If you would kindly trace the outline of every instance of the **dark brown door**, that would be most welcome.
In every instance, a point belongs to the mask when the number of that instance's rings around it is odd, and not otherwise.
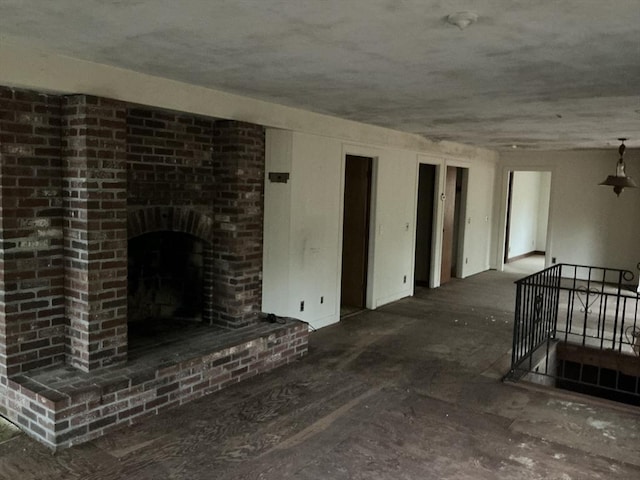
[[[445,185],[444,218],[442,248],[441,273],[440,283],[443,284],[449,281],[452,276],[452,271],[454,248],[453,249],[455,229],[455,207],[456,191],[457,167],[447,167]]]
[[[341,305],[365,308],[368,262],[368,249],[372,158],[353,156],[348,155],[346,158],[345,177],[342,264]]]
[[[435,165],[420,164],[419,169],[418,193],[416,223],[416,240],[414,270],[414,280],[416,285],[423,286],[429,286],[431,266],[432,231],[433,222],[436,169]]]

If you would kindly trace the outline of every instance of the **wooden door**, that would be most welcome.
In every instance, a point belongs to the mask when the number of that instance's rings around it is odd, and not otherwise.
[[[457,167],[447,167],[446,173],[445,186],[444,216],[442,248],[441,275],[440,283],[443,284],[449,281],[452,276],[453,257],[454,253],[453,250],[455,227],[455,205],[456,191]]]
[[[367,284],[369,229],[371,182],[372,159],[366,157],[346,156],[344,206],[341,298],[341,305],[364,308],[366,303],[366,288]]]
[[[419,169],[418,194],[416,220],[416,242],[414,266],[414,281],[416,285],[423,286],[429,286],[431,266],[432,233],[434,206],[435,179],[436,168],[434,165],[420,164]]]

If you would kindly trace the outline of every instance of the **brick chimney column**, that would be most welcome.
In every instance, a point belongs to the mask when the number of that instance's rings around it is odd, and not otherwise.
[[[60,97],[0,86],[0,360],[0,383],[6,384],[6,378],[37,368],[58,364],[64,362],[64,328],[62,246],[62,180],[60,156]]]
[[[126,361],[127,349],[127,276],[126,171],[126,105],[116,101],[84,95],[74,95],[63,98],[63,154],[64,229],[65,311],[68,323],[66,361],[81,370],[88,371]]]
[[[262,293],[263,219],[265,159],[265,132],[262,126],[236,121],[217,121],[214,126],[213,166],[216,186],[213,202],[214,224],[212,233],[213,245],[213,270],[209,285],[213,306],[213,323],[233,327],[239,327],[256,322],[261,309]]]

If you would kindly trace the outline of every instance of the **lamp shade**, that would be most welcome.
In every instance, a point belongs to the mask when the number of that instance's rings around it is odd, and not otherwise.
[[[609,175],[606,180],[600,183],[599,185],[618,187],[625,188],[637,188],[638,186],[636,182],[631,177],[625,176]]]
[[[638,186],[636,182],[630,177],[626,175],[623,157],[625,151],[624,138],[620,138],[622,143],[618,149],[620,156],[619,160],[616,166],[616,175],[610,175],[602,182],[598,185],[611,186],[618,197],[624,188],[637,188]]]

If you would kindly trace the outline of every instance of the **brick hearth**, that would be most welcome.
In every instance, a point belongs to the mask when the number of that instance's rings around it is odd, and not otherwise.
[[[92,438],[116,427],[289,361],[306,352],[306,325],[292,320],[284,326],[261,325],[264,152],[264,127],[241,122],[211,119],[83,95],[60,96],[0,87],[0,407],[3,413],[31,435],[55,448]],[[175,232],[198,239],[201,294],[200,326],[208,326],[207,343],[191,337],[190,356],[173,355],[178,343],[162,346],[140,357],[129,358],[128,275],[128,240],[159,232]]]
[[[196,334],[171,342],[171,349],[158,348],[130,361],[126,365],[110,367],[86,374],[70,366],[61,366],[35,370],[10,379],[5,401],[8,412],[19,412],[13,420],[32,436],[53,448],[66,447],[101,436],[113,429],[138,422],[163,410],[180,405],[238,382],[288,363],[307,352],[308,328],[306,324],[289,319],[287,324],[260,324],[223,332],[216,329],[198,330]]]

